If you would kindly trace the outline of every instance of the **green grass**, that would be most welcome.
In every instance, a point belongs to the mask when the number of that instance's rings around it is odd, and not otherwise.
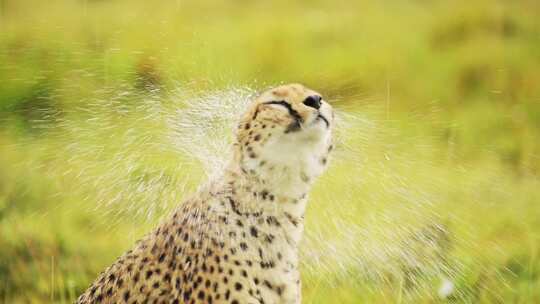
[[[185,189],[174,192],[180,197],[194,189],[203,176],[200,166],[155,145],[148,149],[137,143],[124,144],[130,127],[154,140],[163,140],[164,121],[145,120],[141,108],[153,98],[169,107],[176,89],[203,92],[246,86],[261,88],[281,82],[301,82],[323,93],[338,110],[364,119],[352,123],[343,146],[337,148],[332,168],[316,185],[307,214],[307,234],[324,236],[323,243],[306,237],[306,248],[322,254],[320,262],[308,260],[303,266],[304,303],[442,303],[433,296],[437,278],[426,279],[433,286],[410,292],[400,272],[384,268],[400,262],[384,262],[374,252],[397,245],[392,237],[402,239],[424,223],[435,222],[447,226],[452,244],[445,252],[457,270],[454,282],[463,295],[445,301],[455,303],[540,303],[540,227],[540,41],[540,18],[535,1],[341,1],[234,1],[196,1],[0,0],[0,302],[11,303],[71,303],[94,277],[155,224],[168,207],[158,205],[149,220],[137,214],[137,208],[149,210],[144,198],[159,199],[158,191],[131,197],[136,201],[135,210],[116,209],[99,203],[114,200],[118,192],[128,192],[163,169],[172,180],[188,181]],[[118,182],[115,188],[101,191],[106,183],[98,177],[109,177]],[[118,160],[118,167],[110,168],[119,152],[132,158]],[[382,280],[367,279],[366,274],[381,274]],[[99,122],[115,127],[112,131],[100,129]],[[125,174],[128,164],[135,164],[138,170]],[[101,154],[95,153],[98,146],[104,146]],[[176,170],[179,161],[184,164],[181,171]],[[93,124],[95,114],[102,120]],[[78,143],[72,151],[68,143]],[[108,109],[104,100],[115,105]]]

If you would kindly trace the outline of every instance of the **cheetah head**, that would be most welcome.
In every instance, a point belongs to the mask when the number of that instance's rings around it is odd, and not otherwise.
[[[327,155],[332,148],[332,129],[334,118],[332,107],[324,100],[320,94],[299,84],[290,84],[277,87],[264,92],[257,97],[247,110],[240,122],[236,136],[235,158],[245,172],[269,178],[279,176],[290,178],[299,177],[301,182],[308,184],[316,177],[322,173],[327,162]]]

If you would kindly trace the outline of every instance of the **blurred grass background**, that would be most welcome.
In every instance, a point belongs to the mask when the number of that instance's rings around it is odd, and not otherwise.
[[[260,87],[283,82],[300,82],[323,93],[337,108],[356,113],[367,113],[374,108],[382,110],[371,116],[391,132],[383,132],[373,141],[365,140],[362,129],[353,130],[358,139],[352,143],[371,157],[356,174],[368,176],[354,191],[359,200],[382,199],[363,207],[393,208],[375,162],[388,148],[396,158],[391,169],[421,190],[438,193],[437,213],[453,215],[447,218],[456,237],[476,246],[456,248],[454,256],[468,268],[454,283],[468,293],[464,297],[442,300],[426,296],[404,298],[393,281],[377,287],[378,293],[354,283],[354,278],[333,280],[328,272],[309,274],[304,284],[304,303],[430,303],[438,301],[478,303],[540,303],[540,263],[538,259],[540,234],[540,6],[537,1],[445,1],[427,0],[405,1],[246,1],[0,0],[0,300],[4,303],[71,303],[93,278],[156,222],[117,218],[111,215],[86,211],[93,200],[82,201],[80,193],[66,190],[80,181],[58,173],[73,169],[60,160],[72,155],[54,155],[66,141],[56,136],[53,115],[70,116],[71,121],[85,121],[84,109],[95,100],[111,98],[111,90],[138,92],[118,102],[135,109],[150,92],[165,100],[172,90],[185,85],[202,92],[237,85]],[[323,180],[337,193],[346,193],[350,169],[339,165],[332,176]],[[315,188],[313,214],[325,203],[320,197],[330,189]],[[370,208],[355,212],[355,220],[361,222]],[[114,126],[125,127],[127,118],[114,118]],[[172,162],[162,155],[158,166],[167,167]],[[114,145],[114,139],[103,139],[103,146]],[[202,175],[195,166],[187,174]]]

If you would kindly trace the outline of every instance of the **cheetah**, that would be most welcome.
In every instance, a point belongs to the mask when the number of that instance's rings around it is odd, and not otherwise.
[[[332,107],[318,93],[298,84],[288,84],[271,89],[254,98],[241,118],[236,130],[230,160],[223,173],[202,186],[174,210],[169,218],[160,224],[158,228],[140,240],[111,266],[101,273],[94,283],[78,298],[77,303],[255,303],[301,303],[298,248],[303,232],[303,224],[308,192],[316,178],[322,174],[327,165],[328,155],[333,148],[332,129],[334,118]]]

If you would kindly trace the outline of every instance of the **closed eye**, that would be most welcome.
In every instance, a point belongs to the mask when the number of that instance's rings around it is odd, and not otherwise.
[[[299,113],[295,110],[294,110],[290,104],[283,100],[279,101],[272,101],[262,103],[264,104],[273,104],[282,106],[286,108],[291,116],[297,121],[300,122],[304,121],[303,120]]]
[[[285,101],[283,100],[279,101],[272,101],[264,102],[264,104],[274,104],[283,106],[288,109],[291,108],[291,105]]]

